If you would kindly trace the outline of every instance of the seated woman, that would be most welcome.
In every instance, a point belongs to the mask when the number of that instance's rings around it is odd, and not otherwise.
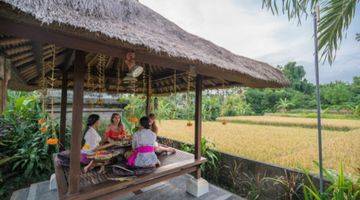
[[[105,132],[105,141],[111,142],[113,141],[120,140],[126,137],[126,133],[124,125],[122,124],[120,115],[117,113],[113,113],[111,117],[111,124],[109,124]]]
[[[140,120],[140,124],[141,128],[136,132],[134,134],[132,139],[132,143],[133,151],[131,155],[128,159],[128,160],[127,164],[132,167],[144,167],[142,168],[151,167],[155,167],[155,166],[160,164],[160,162],[157,157],[155,153],[156,134],[150,130],[150,122],[148,117],[142,117]]]
[[[155,147],[155,151],[160,154],[166,152],[166,153],[170,153],[171,154],[176,153],[176,151],[175,149],[171,147],[167,147],[159,145],[156,141]],[[158,126],[156,124],[156,118],[155,114],[151,113],[149,114],[150,128],[157,136],[158,132]]]
[[[85,173],[86,172],[93,167],[93,161],[91,161],[86,157],[89,155],[93,155],[96,150],[99,146],[101,141],[101,138],[97,131],[97,130],[100,125],[100,119],[99,115],[93,114],[92,114],[88,117],[84,137],[84,143],[83,147],[81,151],[81,163],[87,165],[84,169]]]

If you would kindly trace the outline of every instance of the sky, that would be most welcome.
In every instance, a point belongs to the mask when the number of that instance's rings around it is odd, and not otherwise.
[[[275,16],[269,11],[262,9],[262,0],[140,0],[140,2],[159,13],[185,30],[208,40],[231,51],[236,54],[244,56],[269,63],[273,66],[283,65],[290,61],[295,61],[304,66],[307,74],[306,77],[309,81],[314,82],[314,62],[313,53],[314,49],[313,44],[313,29],[312,18],[305,19],[300,26],[296,20],[290,22],[287,17],[282,15]],[[340,80],[342,81],[351,82],[353,76],[360,76],[360,42],[355,41],[355,33],[360,33],[360,6],[358,5],[356,9],[356,15],[342,42],[335,61],[331,66],[327,63],[320,64],[320,83],[327,83]]]

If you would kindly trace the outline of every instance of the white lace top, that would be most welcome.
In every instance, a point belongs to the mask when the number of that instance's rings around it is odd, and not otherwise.
[[[142,146],[151,146],[155,147],[156,141],[156,134],[154,133],[149,129],[142,129],[138,131],[133,135],[132,144],[133,149],[135,149]],[[159,161],[155,153],[156,152],[148,152],[146,153],[138,153],[138,154],[135,160],[135,166],[140,167],[147,167],[152,166],[158,163],[159,163]]]
[[[84,138],[85,142],[85,144],[83,148],[83,150],[89,151],[93,151],[99,144],[101,142],[101,138],[97,131],[92,127],[90,127],[85,134]],[[88,148],[85,148],[86,147]]]

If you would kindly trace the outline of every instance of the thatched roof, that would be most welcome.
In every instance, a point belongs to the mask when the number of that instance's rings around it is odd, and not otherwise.
[[[5,3],[0,3],[0,18],[8,22],[12,22],[33,27],[38,27],[51,33],[59,33],[78,38],[85,39],[107,45],[112,49],[121,50],[135,50],[140,63],[149,64],[152,77],[159,79],[165,79],[173,73],[171,69],[175,69],[179,72],[188,70],[190,66],[194,66],[196,72],[208,77],[211,83],[205,83],[205,87],[217,87],[229,85],[242,85],[254,87],[280,87],[286,85],[287,81],[281,72],[268,64],[237,55],[208,41],[185,31],[175,24],[135,0],[64,0],[60,1],[54,0],[0,0]],[[69,48],[78,47],[89,52],[88,58],[95,66],[97,62],[91,59],[101,52],[109,55],[109,67],[115,69],[120,66],[114,66],[123,57],[115,58],[117,55],[110,55],[113,51],[108,51],[104,48],[99,48],[99,52],[94,49],[74,44],[60,43],[55,37],[48,40],[57,44],[57,53],[64,58],[57,63],[62,66]],[[4,53],[23,46],[39,39],[30,34],[13,33],[16,35],[9,35],[12,30],[5,30],[1,40],[17,39],[18,43],[0,46]],[[169,87],[154,93],[162,93],[171,91],[171,77],[169,81],[154,87]],[[29,76],[31,82],[26,81],[30,84],[35,84],[37,75]],[[42,44],[44,56],[46,57],[47,44]],[[180,87],[180,91],[187,87]],[[114,59],[119,59],[115,64]],[[183,83],[179,79],[179,85]],[[28,38],[23,36],[33,37]]]

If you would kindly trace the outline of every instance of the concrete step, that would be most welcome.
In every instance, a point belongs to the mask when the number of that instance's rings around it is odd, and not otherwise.
[[[120,197],[112,199],[115,200],[155,200],[159,199],[180,200],[196,200],[194,199],[203,200],[242,200],[244,199],[225,190],[210,184],[209,191],[207,194],[205,194],[198,198],[196,198],[186,192],[186,180],[190,177],[186,176],[181,176],[172,179],[168,181],[166,181],[141,189],[137,195],[130,193],[127,195]],[[49,191],[49,181],[45,181],[33,184],[28,188],[21,189],[14,192],[11,197],[11,200],[58,200],[57,190]]]
[[[30,188],[23,188],[25,189],[21,189],[14,192],[13,193],[10,199],[11,200],[26,200],[28,195],[29,189]]]
[[[12,195],[10,200],[43,200],[47,199],[52,200],[56,200],[58,199],[57,195],[57,191],[49,191],[49,181],[46,181],[42,182],[31,184],[32,185],[28,188],[21,189],[14,192]]]

